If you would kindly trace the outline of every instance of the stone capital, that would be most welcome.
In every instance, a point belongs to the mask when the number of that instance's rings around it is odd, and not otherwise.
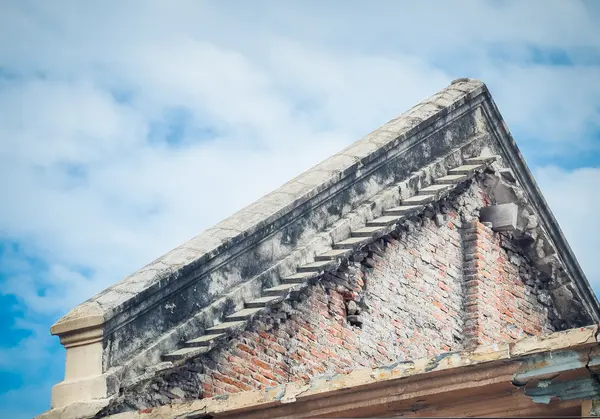
[[[62,340],[62,335],[74,333],[76,334],[80,331],[91,328],[96,329],[105,323],[105,311],[96,303],[88,301],[76,307],[53,325],[51,327],[51,334],[61,336],[61,342]]]
[[[104,372],[103,357],[104,314],[99,306],[93,303],[84,303],[73,310],[51,327],[51,334],[59,336],[61,344],[66,348],[65,376],[63,381],[55,385],[52,390],[52,409],[62,409],[74,403],[89,402],[94,402],[107,399],[114,393],[111,377]]]

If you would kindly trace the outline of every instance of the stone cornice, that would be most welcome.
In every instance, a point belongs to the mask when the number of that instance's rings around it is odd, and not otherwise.
[[[184,287],[235,257],[285,225],[356,182],[450,123],[479,106],[484,98],[481,94],[486,91],[484,84],[478,81],[465,79],[455,83],[326,160],[271,193],[180,246],[128,277],[81,304],[52,326],[51,333],[59,335],[83,328],[107,323],[105,334],[134,318],[165,298],[160,291],[168,287],[171,294]]]

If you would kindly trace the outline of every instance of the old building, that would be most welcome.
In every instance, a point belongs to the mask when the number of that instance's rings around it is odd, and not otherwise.
[[[266,196],[73,309],[51,328],[66,348],[66,378],[52,389],[52,408],[43,418],[213,418],[423,416],[574,414],[593,412],[600,389],[595,370],[600,360],[595,325],[600,320],[600,306],[483,82],[459,78],[452,85]]]

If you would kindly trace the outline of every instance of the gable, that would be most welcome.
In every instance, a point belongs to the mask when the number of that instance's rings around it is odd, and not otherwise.
[[[285,320],[288,312],[280,308],[314,301],[315,309],[327,318],[334,297],[333,313],[348,309],[351,293],[366,295],[394,278],[396,289],[411,296],[382,292],[372,295],[371,307],[380,307],[392,324],[396,321],[403,333],[414,330],[423,336],[397,336],[390,347],[390,329],[367,334],[382,345],[371,347],[371,359],[353,353],[344,361],[398,359],[401,351],[434,353],[444,349],[502,339],[598,321],[598,303],[519,154],[483,83],[460,79],[446,89],[287,184],[74,309],[54,326],[52,332],[59,335],[72,360],[85,359],[84,347],[100,361],[89,375],[74,377],[54,387],[58,406],[68,404],[80,396],[72,388],[90,386],[86,397],[105,400],[113,408],[123,407],[116,394],[142,394],[136,388],[174,379],[175,393],[198,392],[213,373],[229,378],[212,358],[244,343],[250,326],[262,316],[269,325]],[[513,230],[498,236],[477,221],[480,209],[491,204],[514,204],[520,209]],[[357,290],[337,291],[339,278],[361,282],[353,270],[373,269]],[[524,304],[520,314],[528,319],[521,329],[508,328],[512,300]],[[383,324],[362,313],[346,313],[352,322],[363,326]],[[490,286],[486,273],[493,277],[501,265],[506,286]],[[164,403],[171,395],[146,391],[154,400],[139,403]],[[487,267],[478,257],[489,251],[496,261]],[[328,359],[329,352],[315,350],[317,359]],[[263,374],[263,385],[279,382]],[[177,377],[188,374],[191,381],[182,384]],[[461,253],[447,245],[458,240]],[[306,302],[292,302],[308,291]],[[358,326],[344,323],[341,330],[352,330]],[[410,284],[399,288],[400,278]],[[403,266],[413,259],[416,267]],[[488,310],[498,299],[497,310]],[[413,316],[428,313],[428,319]],[[311,373],[320,372],[318,363]],[[192,363],[198,371],[189,372]],[[387,269],[388,276],[377,273]]]
[[[114,412],[127,406],[143,409],[169,403],[171,399],[189,400],[270,387],[297,380],[309,381],[320,375],[345,374],[363,367],[371,368],[458,351],[472,350],[481,345],[509,342],[575,325],[554,307],[552,291],[544,274],[536,266],[512,232],[495,233],[490,226],[479,221],[480,210],[496,199],[485,184],[491,171],[498,172],[498,166],[489,165],[467,176],[445,195],[427,205],[412,206],[410,215],[400,207],[388,213],[403,214],[400,222],[389,228],[377,239],[366,237],[318,280],[309,281],[263,309],[243,309],[229,315],[221,325],[231,324],[231,328],[204,335],[211,341],[192,339],[184,344],[190,352],[173,352],[156,372],[141,379],[133,380],[105,412]],[[248,322],[238,330],[232,325],[242,319]]]

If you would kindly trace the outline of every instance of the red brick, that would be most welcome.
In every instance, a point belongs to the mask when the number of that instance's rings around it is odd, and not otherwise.
[[[261,338],[268,340],[275,341],[273,334],[265,331],[259,331],[258,334]]]
[[[306,298],[291,309],[289,319],[275,327],[258,322],[242,334],[243,338],[213,350],[210,358],[216,363],[204,365],[209,377],[215,372],[215,383],[202,383],[203,396],[262,387],[297,379],[308,380],[318,374],[348,371],[365,366],[374,366],[404,357],[417,358],[446,351],[466,349],[470,346],[507,340],[511,341],[528,334],[537,334],[547,327],[547,320],[536,299],[521,279],[518,268],[510,263],[510,258],[500,245],[500,236],[481,225],[470,230],[468,240],[464,242],[462,220],[455,214],[448,214],[450,222],[440,228],[431,222],[404,235],[396,243],[386,245],[382,258],[374,255],[377,265],[376,269],[359,268],[351,274],[340,274],[339,278],[348,278],[347,287],[354,291],[325,290],[326,278],[311,287]],[[361,313],[364,322],[362,328],[350,325],[346,319],[345,302],[358,296],[369,308]],[[463,334],[463,343],[454,343],[453,334]],[[463,261],[466,253],[475,255],[475,260]],[[426,252],[425,259],[432,260],[436,268],[421,260]]]
[[[237,346],[240,350],[245,352],[251,355],[255,355],[255,352],[246,345],[242,344],[238,344]]]
[[[261,360],[257,358],[253,358],[251,363],[261,368],[268,369],[270,368],[269,364],[268,364]]]

